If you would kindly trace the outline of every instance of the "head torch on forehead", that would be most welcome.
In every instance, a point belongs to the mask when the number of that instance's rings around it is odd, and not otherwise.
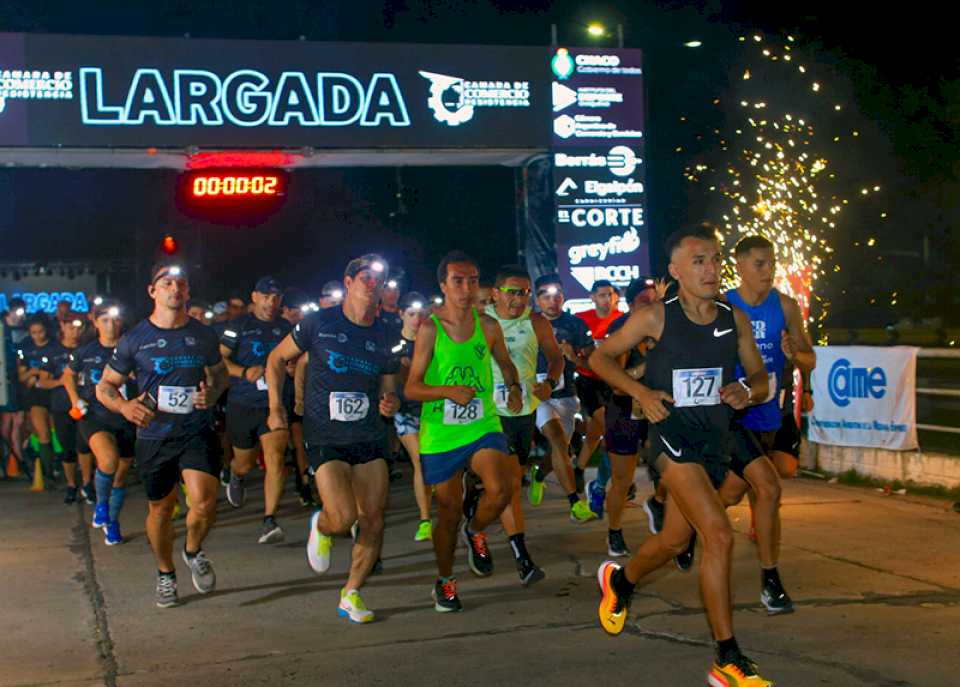
[[[177,265],[172,265],[170,266],[166,266],[159,268],[155,274],[151,283],[155,284],[160,280],[166,278],[186,278],[186,273],[184,269]]]
[[[353,260],[349,263],[344,275],[354,279],[361,271],[368,270],[379,282],[384,282],[388,274],[388,266],[385,260],[377,254],[368,254]]]

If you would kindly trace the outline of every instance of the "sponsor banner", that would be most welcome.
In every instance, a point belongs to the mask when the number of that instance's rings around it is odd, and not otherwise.
[[[413,148],[548,148],[550,137],[552,75],[543,58],[550,53],[541,47],[384,44],[109,37],[0,33],[0,146],[157,147],[206,146],[273,149],[279,147],[357,148],[374,147]],[[601,103],[606,96],[584,94],[585,101]]]
[[[916,425],[916,361],[918,349],[913,347],[816,346],[817,366],[811,377],[815,408],[809,415],[809,440],[825,444],[883,448],[897,450],[909,450],[918,448]]]
[[[554,79],[551,89],[554,195],[556,205],[557,263],[569,304],[586,299],[595,280],[606,279],[622,288],[633,279],[649,274],[648,232],[645,217],[643,84],[640,51],[579,48],[556,48],[550,66]]]

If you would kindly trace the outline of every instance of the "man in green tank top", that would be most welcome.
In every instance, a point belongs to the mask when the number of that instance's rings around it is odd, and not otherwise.
[[[507,453],[507,445],[495,406],[492,359],[499,365],[507,392],[506,407],[515,414],[522,409],[522,392],[516,368],[511,361],[500,327],[493,318],[477,312],[473,305],[479,285],[479,272],[476,262],[462,251],[455,251],[442,258],[437,274],[444,301],[419,330],[404,395],[408,400],[421,402],[421,466],[425,485],[435,485],[439,519],[433,538],[439,576],[432,594],[437,612],[462,611],[453,570],[457,530],[460,523],[463,499],[462,474],[467,466],[483,481],[484,493],[471,517],[464,522],[461,532],[468,549],[469,568],[480,577],[492,574],[493,566],[483,529],[498,518],[510,502],[514,474]]]
[[[533,561],[525,545],[524,520],[521,505],[521,486],[523,473],[528,461],[536,423],[536,409],[540,402],[548,399],[562,379],[564,360],[549,322],[540,313],[532,313],[530,305],[531,281],[524,268],[517,265],[507,265],[499,269],[493,291],[493,304],[486,306],[486,313],[500,324],[510,357],[518,371],[522,394],[522,408],[518,414],[509,410],[506,403],[508,390],[497,367],[493,368],[496,410],[506,436],[514,476],[510,507],[504,510],[500,518],[515,557],[521,582],[525,587],[544,578],[545,574]],[[548,371],[542,375],[537,374],[538,353],[542,350],[548,363]]]

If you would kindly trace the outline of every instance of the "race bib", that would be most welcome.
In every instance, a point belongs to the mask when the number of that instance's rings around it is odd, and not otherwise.
[[[256,389],[259,391],[267,391],[268,389],[267,383],[264,376],[262,376],[256,380]]]
[[[346,422],[353,422],[363,420],[368,414],[370,404],[369,397],[363,392],[330,392],[329,397],[329,412],[331,420]]]
[[[545,373],[537,373],[536,378],[537,382],[541,383],[547,380],[549,374]],[[555,389],[552,389],[554,393],[563,389],[564,387],[564,377],[565,376],[561,375],[559,382]]]
[[[496,406],[498,409],[509,412],[508,408],[509,394],[509,387],[504,384],[496,384],[494,391],[494,398]],[[521,392],[522,404],[525,406],[527,402],[527,391],[526,386],[521,384]]]
[[[466,425],[471,424],[483,418],[483,403],[481,398],[475,398],[465,405],[459,405],[455,403],[450,399],[446,399],[444,405],[444,419],[443,421],[445,425]]]
[[[675,407],[689,407],[717,405],[721,404],[720,393],[722,378],[722,368],[717,367],[713,368],[675,369],[672,376],[673,382],[673,395]]]
[[[173,414],[180,414],[184,415],[189,414],[194,410],[194,396],[196,389],[192,387],[169,386],[161,385],[158,389],[157,406],[160,411]]]

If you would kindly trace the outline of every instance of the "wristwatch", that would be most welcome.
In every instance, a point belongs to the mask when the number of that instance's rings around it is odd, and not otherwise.
[[[548,383],[552,391],[556,390],[556,389],[559,385],[559,381],[549,377],[547,377],[546,380]]]
[[[751,387],[744,378],[740,378],[737,380],[743,388],[747,391],[748,395],[748,402],[752,402],[752,396],[753,392]]]

